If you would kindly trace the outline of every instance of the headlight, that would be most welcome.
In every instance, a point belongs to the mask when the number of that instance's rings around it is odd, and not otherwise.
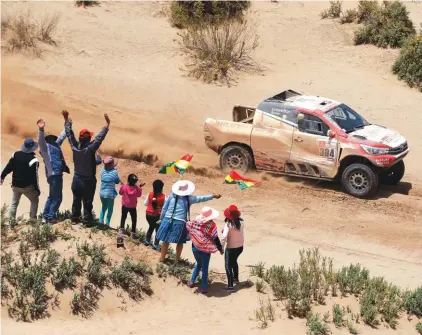
[[[389,150],[388,148],[381,148],[364,145],[360,145],[363,150],[368,154],[373,155],[380,155],[387,154]]]

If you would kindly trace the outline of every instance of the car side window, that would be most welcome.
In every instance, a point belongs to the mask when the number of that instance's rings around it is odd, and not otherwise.
[[[288,106],[290,107],[282,106],[284,107],[277,108],[273,108],[270,110],[270,114],[281,119],[288,121],[293,124],[297,126],[297,116],[298,114],[296,109],[292,107]]]
[[[329,135],[327,135],[329,128],[322,120],[317,117],[308,114],[304,114],[304,119],[299,121],[298,124],[299,130],[303,132],[315,135],[327,136]]]

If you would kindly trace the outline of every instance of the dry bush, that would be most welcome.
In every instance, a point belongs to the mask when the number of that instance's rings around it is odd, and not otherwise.
[[[337,0],[330,0],[330,7],[320,13],[320,17],[323,19],[332,18],[330,19],[338,18],[341,16],[342,12],[342,2]]]
[[[402,46],[408,37],[415,35],[416,31],[409,17],[409,13],[404,4],[397,0],[395,1],[384,1],[382,7],[371,15],[370,18],[363,22],[365,25],[355,32],[354,41],[356,45],[367,44],[372,44],[382,48],[390,47],[395,48],[403,47]]]
[[[274,322],[275,318],[275,311],[274,307],[271,302],[269,295],[266,302],[263,299],[259,298],[259,301],[260,307],[254,311],[255,321],[259,322],[261,328],[263,329],[267,327],[269,321]]]
[[[88,7],[98,6],[100,5],[100,1],[86,0],[84,1],[75,1],[75,6],[79,7],[82,6],[85,8]]]
[[[38,42],[54,45],[56,45],[56,42],[54,38],[60,18],[58,14],[47,15],[41,18],[39,21],[34,18],[29,10],[25,11],[18,11],[11,15],[9,14],[5,15],[4,24],[2,19],[2,33],[4,33],[6,37],[6,51],[13,52],[32,51],[35,55],[40,56],[42,52]]]
[[[397,75],[399,79],[404,81],[411,87],[417,87],[422,93],[422,33],[411,37],[406,40],[400,52],[400,54],[393,66],[393,73]]]
[[[371,18],[379,9],[379,4],[377,0],[360,0],[358,5],[357,14],[357,21],[358,23],[362,23],[367,21],[371,19]]]
[[[252,53],[258,46],[259,37],[255,31],[256,26],[245,20],[244,22],[232,21],[226,21],[218,25],[208,25],[197,27],[190,27],[178,35],[182,38],[179,43],[181,51],[186,55],[187,59],[186,68],[188,75],[208,83],[215,81],[225,82],[229,85],[236,72],[242,71],[246,72],[255,71],[259,71],[259,67],[256,61],[252,57]]]
[[[351,23],[355,21],[357,17],[357,11],[354,9],[349,9],[344,13],[345,14],[341,16],[340,21],[341,24],[350,23]]]
[[[180,29],[189,27],[195,25],[199,25],[218,24],[226,20],[236,19],[240,19],[244,16],[244,11],[250,7],[250,1],[173,1],[170,6],[170,14],[169,18],[172,26]]]

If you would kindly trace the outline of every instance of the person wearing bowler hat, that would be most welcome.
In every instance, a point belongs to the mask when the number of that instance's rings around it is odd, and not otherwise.
[[[66,132],[63,130],[59,137],[51,134],[45,136],[45,121],[41,119],[37,121],[38,129],[39,127],[38,135],[39,151],[44,161],[46,175],[49,186],[49,195],[45,204],[42,216],[42,223],[57,223],[57,213],[61,204],[63,196],[63,172],[70,173],[70,171],[65,161],[61,148],[61,146],[66,138]]]
[[[101,171],[101,180],[100,197],[102,205],[99,220],[100,224],[105,224],[109,227],[113,211],[114,205],[114,201],[118,194],[116,190],[115,185],[121,183],[118,173],[116,169],[117,162],[114,158],[110,156],[106,156],[103,161],[104,165]],[[106,212],[107,214],[106,218],[105,218]]]
[[[197,216],[195,220],[187,222],[186,226],[192,243],[192,250],[196,261],[196,265],[194,269],[190,280],[188,286],[192,288],[194,285],[200,271],[202,272],[200,288],[200,293],[204,294],[208,294],[208,273],[211,254],[218,251],[223,255],[223,247],[219,239],[216,224],[214,220],[219,216],[219,212],[212,208],[208,207],[204,207],[201,212],[201,214]]]
[[[169,243],[176,243],[176,260],[179,261],[183,250],[183,246],[189,238],[185,223],[191,219],[189,214],[191,204],[199,203],[209,201],[213,199],[219,199],[222,195],[216,195],[196,196],[192,195],[195,190],[195,186],[193,182],[186,180],[180,180],[172,185],[172,192],[166,200],[162,209],[159,223],[160,225],[156,235],[156,238],[160,241],[162,241],[160,262],[164,262],[169,247]]]
[[[223,229],[221,242],[224,248],[226,244],[225,255],[225,266],[228,283],[226,290],[229,291],[234,291],[234,285],[239,283],[239,269],[237,261],[238,258],[243,251],[244,239],[244,227],[243,220],[241,217],[241,213],[235,205],[231,205],[224,210],[225,221],[225,225]]]
[[[36,220],[39,201],[40,190],[39,185],[38,174],[39,162],[34,152],[38,149],[38,143],[30,138],[25,139],[20,151],[14,152],[8,163],[5,167],[1,174],[1,185],[3,185],[5,177],[12,172],[12,185],[13,197],[9,215],[11,221],[14,221],[16,217],[16,212],[22,195],[26,196],[30,201],[30,218]]]
[[[72,224],[78,224],[81,219],[82,202],[83,204],[83,222],[90,222],[93,218],[93,201],[95,193],[97,181],[96,176],[96,166],[101,164],[101,159],[95,154],[104,140],[109,130],[110,120],[107,114],[103,114],[106,124],[92,142],[91,140],[94,135],[94,133],[85,128],[79,132],[79,140],[76,139],[72,129],[72,123],[70,120],[69,113],[63,109],[62,114],[64,118],[66,135],[68,139],[73,153],[74,169],[74,175],[71,188],[73,194],[72,215]]]

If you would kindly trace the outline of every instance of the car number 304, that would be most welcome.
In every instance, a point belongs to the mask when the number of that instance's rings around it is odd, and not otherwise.
[[[321,157],[325,157],[329,159],[334,159],[335,157],[335,148],[320,148],[319,150],[319,154]]]

